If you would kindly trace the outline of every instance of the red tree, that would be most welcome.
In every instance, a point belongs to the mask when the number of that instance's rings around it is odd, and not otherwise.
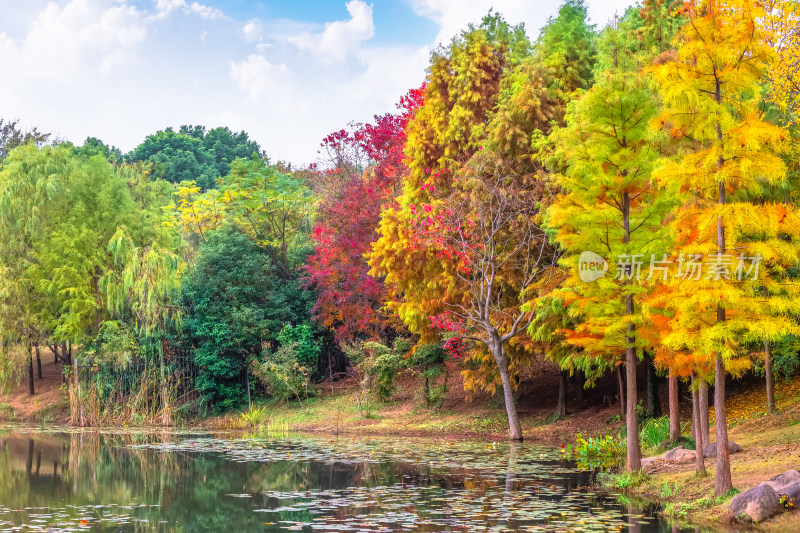
[[[325,170],[317,171],[315,187],[322,198],[318,213],[318,222],[311,233],[317,247],[306,264],[306,284],[317,289],[318,297],[312,313],[318,322],[334,330],[338,341],[360,338],[376,338],[398,323],[394,317],[381,311],[389,288],[380,280],[368,275],[369,268],[364,256],[377,236],[377,229],[382,205],[396,196],[404,170],[403,153],[406,138],[405,128],[416,109],[421,106],[425,87],[407,92],[398,105],[399,113],[375,116],[372,124],[351,124],[351,129],[334,132],[323,139],[321,152],[327,159],[323,164]]]

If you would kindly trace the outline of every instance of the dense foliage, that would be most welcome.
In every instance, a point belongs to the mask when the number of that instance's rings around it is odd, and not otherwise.
[[[707,442],[709,384],[713,384],[717,442],[726,443],[725,377],[752,372],[765,378],[769,409],[774,408],[773,376],[792,377],[798,366],[797,280],[800,264],[798,194],[798,12],[796,2],[739,0],[644,0],[601,29],[590,25],[583,0],[567,0],[534,39],[493,12],[432,52],[424,83],[402,97],[395,111],[332,133],[322,140],[319,162],[301,170],[269,162],[260,146],[243,132],[189,125],[157,132],[127,155],[91,136],[81,147],[52,141],[44,132],[19,130],[17,122],[0,120],[0,331],[3,343],[2,378],[19,377],[25,368],[33,391],[33,354],[46,344],[65,364],[72,357],[122,366],[135,359],[158,364],[164,423],[168,423],[171,354],[180,349],[191,353],[197,369],[193,392],[215,413],[237,408],[259,395],[309,405],[317,381],[348,372],[362,385],[355,397],[363,416],[371,416],[372,401],[391,401],[402,373],[419,375],[425,407],[438,410],[446,402],[451,373],[461,371],[465,390],[501,394],[511,439],[523,439],[516,403],[520,383],[554,362],[560,369],[559,415],[563,415],[566,383],[570,373],[586,388],[614,373],[626,432],[627,469],[640,469],[638,369],[645,366],[651,412],[657,371],[670,381],[670,418],[658,421],[658,436],[680,439],[678,379],[691,383],[697,448]],[[716,456],[716,491],[723,495],[730,487],[730,466],[725,451]],[[23,362],[11,357],[9,348],[22,347]]]

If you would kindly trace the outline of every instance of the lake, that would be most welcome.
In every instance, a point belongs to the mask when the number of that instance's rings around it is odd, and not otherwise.
[[[621,506],[613,495],[605,495],[591,488],[593,474],[561,459],[560,451],[523,444],[411,439],[295,436],[268,438],[255,435],[219,438],[206,434],[176,433],[48,432],[16,429],[0,432],[0,531],[157,531],[172,532],[227,531],[231,533],[250,531],[589,531],[626,530],[640,532],[678,531],[656,516]]]

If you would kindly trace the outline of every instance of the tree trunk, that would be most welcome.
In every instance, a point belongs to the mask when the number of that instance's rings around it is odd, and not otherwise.
[[[35,349],[37,364],[37,371],[38,379],[42,380],[42,364],[41,359],[40,348],[38,344],[35,345]]]
[[[504,351],[503,345],[496,333],[493,337],[490,347],[491,349],[500,374],[503,388],[504,398],[507,414],[509,426],[509,438],[514,441],[523,441],[523,436],[513,396],[513,390],[508,367],[508,363]]]
[[[727,423],[725,404],[725,368],[721,352],[715,352],[715,388],[714,392],[715,424],[717,437],[716,448],[715,494],[719,496],[725,493],[732,488],[732,484],[728,444]],[[720,214],[717,219],[717,230],[718,254],[722,255],[726,253],[725,233],[722,215]],[[724,181],[719,179],[718,190],[718,204],[723,207],[726,202],[726,190]],[[717,305],[717,324],[720,324],[726,320],[726,313],[721,301]],[[719,78],[716,82],[715,98],[718,105],[722,105],[722,98]],[[718,121],[716,127],[718,144],[722,149],[723,139],[721,125]],[[723,151],[720,149],[718,160],[718,168],[722,168],[724,161]]]
[[[62,359],[66,365],[72,365],[71,351],[71,347],[68,348],[68,344],[65,342],[61,342]]]
[[[637,380],[636,376],[637,366],[637,358],[635,342],[635,327],[633,323],[628,321],[626,328],[625,342],[626,346],[625,364],[626,368],[626,392],[627,400],[626,419],[627,441],[627,468],[629,472],[641,471],[641,453],[638,430],[637,411]],[[626,244],[630,243],[630,201],[629,192],[624,192],[623,197],[622,213],[623,217],[623,226],[625,233],[624,240]],[[625,299],[627,316],[631,317],[635,313],[633,294],[626,294]]]
[[[641,470],[641,454],[638,430],[637,411],[636,351],[634,343],[634,325],[630,322],[627,326],[626,339],[626,382],[627,388],[626,392],[627,400],[626,418],[627,440],[627,469],[631,472]],[[626,297],[629,314],[632,314],[633,306],[632,295]]]
[[[700,475],[705,475],[706,471],[704,461],[703,449],[706,443],[703,440],[703,432],[699,428],[702,422],[700,414],[701,410],[699,399],[699,392],[697,388],[697,381],[693,372],[692,377],[692,411],[693,417],[692,424],[695,436],[696,448],[696,472]]]
[[[645,368],[646,382],[646,408],[648,415],[652,418],[658,418],[662,416],[662,412],[661,407],[658,389],[658,384],[655,366],[654,366],[652,357],[645,350],[643,360]]]
[[[557,415],[560,417],[564,417],[566,414],[567,388],[567,371],[561,370],[559,374],[559,389],[558,394]]]
[[[698,386],[699,394],[700,408],[699,412],[700,416],[700,423],[698,427],[703,431],[703,440],[706,444],[710,444],[709,403],[709,386],[705,379],[699,379],[699,388]]]
[[[669,403],[669,413],[670,429],[669,440],[673,443],[679,439],[681,431],[680,425],[679,396],[678,378],[671,370],[668,379]]]
[[[624,393],[625,389],[623,377],[621,367],[621,365],[617,365],[616,369],[618,386],[618,393],[620,404],[621,411],[620,416],[624,419],[626,410],[625,407],[625,395]]]
[[[720,354],[716,354],[715,363],[715,387],[714,394],[716,441],[716,461],[715,492],[719,497],[729,491],[732,487],[732,479],[730,465],[730,454],[728,446],[727,420],[725,402],[725,372],[724,363]]]
[[[584,400],[584,388],[586,379],[585,374],[582,370],[577,370],[575,376],[576,374],[576,380],[578,385],[577,394],[577,399],[576,397],[578,403],[582,404]]]
[[[765,340],[765,354],[764,358],[765,366],[766,391],[767,399],[767,413],[770,414],[774,413],[775,407],[774,388],[771,355],[771,346],[769,340]]]
[[[27,368],[28,388],[28,392],[29,396],[35,395],[34,382],[34,374],[33,363],[32,350],[30,345],[26,345],[27,353]]]
[[[246,382],[247,386],[247,390],[248,408],[251,408],[252,404],[250,384],[249,376],[247,363],[246,362],[243,371],[244,369],[244,378]]]

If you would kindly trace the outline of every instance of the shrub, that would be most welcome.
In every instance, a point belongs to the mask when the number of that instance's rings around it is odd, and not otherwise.
[[[447,392],[448,370],[445,362],[448,356],[447,352],[438,344],[429,344],[418,347],[414,352],[409,359],[409,363],[424,379],[424,396],[427,407],[436,409],[440,408],[446,396]],[[436,384],[439,378],[443,378],[441,383]]]
[[[669,439],[669,418],[665,416],[660,418],[646,420],[640,429],[640,441],[643,448],[658,448],[661,444]]]
[[[606,470],[618,464],[626,449],[624,442],[609,435],[597,437],[592,437],[585,439],[580,433],[576,435],[576,442],[574,446],[567,446],[567,453],[570,453],[577,462],[579,468],[586,469],[597,469]]]
[[[304,396],[308,406],[308,399],[314,392],[310,382],[310,370],[308,366],[300,362],[300,355],[305,348],[298,349],[298,342],[291,341],[283,344],[273,353],[268,349],[264,349],[264,362],[253,361],[253,373],[267,388],[270,395],[282,401],[295,397],[302,406]]]

